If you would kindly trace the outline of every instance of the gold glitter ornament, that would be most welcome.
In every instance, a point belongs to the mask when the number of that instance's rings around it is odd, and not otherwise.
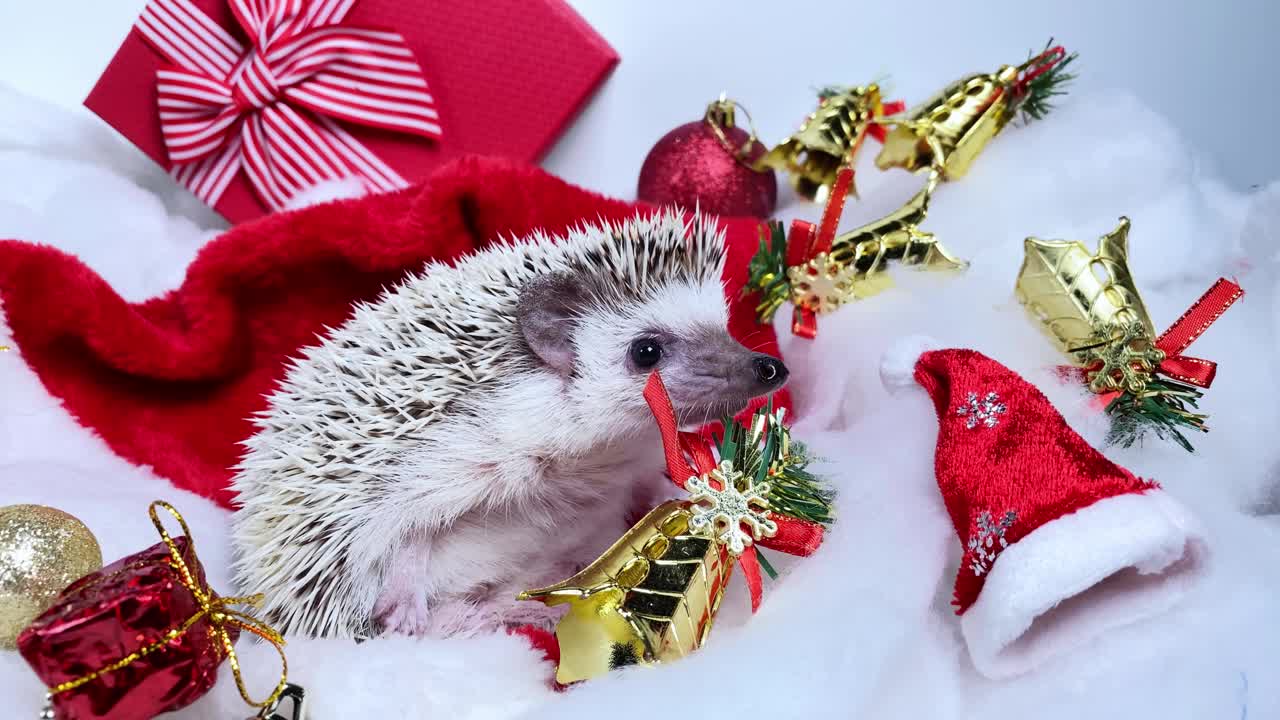
[[[17,636],[28,624],[51,605],[60,592],[77,579],[101,568],[103,563],[101,549],[92,532],[76,517],[57,509],[39,505],[24,504],[0,507],[0,647],[14,650]]]
[[[933,169],[941,173],[944,180],[953,180],[962,177],[987,144],[1021,111],[1029,118],[1037,119],[1050,109],[1049,98],[1063,93],[1062,87],[1075,76],[1063,71],[1076,55],[1067,55],[1060,45],[1046,50],[1018,66],[1004,65],[995,72],[970,75],[950,84],[929,100],[901,115],[885,119],[886,124],[893,125],[875,162],[881,170],[897,167],[912,171]]]
[[[519,600],[538,600],[550,606],[568,604],[569,610],[556,627],[560,656],[556,680],[566,684],[603,675],[612,669],[637,664],[646,665],[678,659],[699,649],[709,634],[734,564],[726,548],[710,537],[697,534],[690,526],[695,516],[692,502],[669,501],[652,510],[599,558],[573,577],[551,586],[520,593]]]

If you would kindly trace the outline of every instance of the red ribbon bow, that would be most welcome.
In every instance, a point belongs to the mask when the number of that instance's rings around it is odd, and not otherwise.
[[[188,0],[151,0],[135,24],[139,32],[171,65],[156,71],[160,123],[174,177],[208,204],[215,205],[233,178],[242,168],[257,195],[271,211],[283,208],[296,193],[323,181],[359,177],[376,192],[406,187],[405,180],[333,119],[436,139],[442,135],[437,114],[420,67],[400,33],[342,24],[356,0],[229,0],[230,9],[249,40],[248,48]]]
[[[1209,388],[1215,379],[1217,366],[1216,362],[1187,356],[1181,354],[1213,324],[1228,308],[1244,295],[1243,290],[1237,283],[1221,278],[1155,341],[1155,346],[1165,353],[1165,359],[1156,367],[1156,372],[1182,382],[1202,388]],[[1074,377],[1083,381],[1089,368],[1083,369],[1072,366],[1063,366],[1060,371],[1063,377]],[[1115,391],[1102,394],[1097,397],[1097,407],[1104,408],[1121,392]]]
[[[643,395],[652,412],[661,434],[668,472],[672,482],[683,490],[689,478],[707,475],[717,466],[711,445],[698,433],[680,431],[671,401],[659,374],[655,371],[650,375]],[[770,549],[798,556],[809,556],[822,544],[824,533],[824,526],[786,515],[771,513],[770,518],[778,525],[777,533],[772,537],[759,540],[758,544]],[[753,613],[759,608],[762,597],[762,575],[754,544],[748,545],[739,559],[749,588]],[[718,481],[710,477],[708,482],[718,489]]]
[[[1157,371],[1178,381],[1204,388],[1210,387],[1216,375],[1216,362],[1186,356],[1181,354],[1186,349],[1199,337],[1235,302],[1245,294],[1240,286],[1221,277],[1203,296],[1157,339],[1155,346],[1166,354]]]
[[[786,258],[786,266],[793,267],[806,265],[819,254],[830,251],[854,175],[852,168],[846,166],[840,169],[827,200],[819,226],[803,220],[793,220],[788,234]],[[816,313],[811,309],[798,306],[794,308],[792,328],[792,333],[812,340],[817,334]]]

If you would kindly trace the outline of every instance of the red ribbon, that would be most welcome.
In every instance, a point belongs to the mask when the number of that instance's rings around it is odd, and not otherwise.
[[[1202,388],[1210,388],[1216,376],[1216,362],[1187,356],[1181,354],[1213,324],[1228,308],[1244,295],[1243,290],[1237,283],[1221,278],[1156,340],[1155,346],[1167,355],[1157,368],[1156,372],[1182,382]],[[1058,369],[1063,377],[1072,377],[1084,382],[1086,375],[1084,370],[1070,366],[1063,366]],[[1105,408],[1119,392],[1101,393],[1098,405]]]
[[[1026,68],[1020,75],[1013,85],[1012,91],[1015,97],[1020,96],[1026,92],[1028,87],[1032,81],[1050,70],[1066,57],[1066,52],[1064,46],[1055,46],[1045,51],[1027,63]]]
[[[715,456],[709,443],[698,433],[680,431],[671,401],[659,374],[655,370],[649,378],[644,391],[644,397],[652,412],[661,434],[668,473],[673,483],[683,490],[689,478],[707,475],[717,466]],[[824,526],[786,515],[771,513],[770,517],[778,526],[777,534],[756,542],[764,547],[797,556],[809,556],[822,544],[824,533]],[[752,611],[758,610],[762,597],[762,576],[755,545],[748,545],[739,559],[750,592]],[[714,488],[720,489],[718,481],[713,478],[707,478]]]
[[[174,177],[210,205],[216,204],[234,177],[243,169],[255,193],[271,211],[281,209],[300,191],[327,180],[360,177],[372,190],[385,191],[406,187],[406,181],[334,120],[437,139],[442,135],[437,113],[421,69],[402,36],[395,32],[347,25],[343,20],[357,0],[227,0],[249,43],[247,47],[188,0],[150,0],[135,27],[158,53],[172,64],[157,71],[157,93],[161,128]]]
[[[1244,295],[1243,289],[1233,282],[1221,277],[1213,286],[1157,339],[1156,346],[1167,354],[1158,369],[1160,373],[1179,381],[1203,388],[1210,387],[1216,375],[1216,362],[1186,356],[1181,354],[1186,349],[1197,339],[1233,304]]]
[[[788,233],[786,263],[788,267],[804,266],[818,254],[830,251],[854,175],[852,168],[846,166],[841,168],[829,195],[819,226],[803,220],[794,220]],[[794,311],[792,329],[793,334],[810,339],[816,338],[817,332],[816,313],[811,309],[797,306]]]
[[[906,110],[906,105],[904,101],[898,100],[881,104],[880,111],[876,113],[876,117],[896,115]],[[873,120],[869,125],[867,132],[879,142],[883,144],[887,137],[887,128],[883,125]]]

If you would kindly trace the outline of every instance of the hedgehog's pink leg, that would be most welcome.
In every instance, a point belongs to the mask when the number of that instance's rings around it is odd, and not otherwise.
[[[467,598],[444,598],[441,603],[432,607],[431,618],[427,634],[440,637],[468,636],[495,631],[505,627],[531,625],[551,630],[566,610],[566,606],[548,607],[539,602],[513,600],[513,591],[483,600]]]
[[[424,635],[429,627],[429,617],[425,580],[429,547],[429,542],[418,539],[408,539],[393,552],[391,560],[384,574],[383,587],[374,606],[373,619],[383,633],[398,633],[410,635]]]

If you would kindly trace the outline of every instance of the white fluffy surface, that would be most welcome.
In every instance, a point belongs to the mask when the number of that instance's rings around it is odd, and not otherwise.
[[[701,653],[671,666],[622,672],[557,696],[544,687],[549,669],[518,639],[326,641],[294,640],[288,647],[293,677],[311,694],[313,720],[359,717],[456,718],[647,718],[676,706],[691,717],[768,714],[774,717],[889,718],[1280,718],[1280,492],[1277,477],[1277,310],[1275,252],[1280,237],[1280,184],[1241,196],[1198,172],[1194,154],[1162,119],[1126,96],[1082,90],[1044,123],[1008,130],[991,145],[967,178],[938,190],[926,228],[973,266],[962,276],[898,272],[899,288],[821,319],[818,340],[783,339],[802,419],[795,431],[828,459],[827,470],[840,488],[840,523],[818,555],[804,561],[780,558],[786,576],[766,585],[764,608],[748,622],[741,584],[734,584],[713,639]],[[1158,443],[1108,454],[1141,475],[1158,479],[1203,524],[1214,559],[1183,602],[1156,618],[1121,628],[1014,680],[988,681],[975,673],[948,602],[960,550],[931,475],[937,423],[924,393],[887,394],[879,378],[879,358],[896,340],[915,333],[987,352],[1037,382],[1085,437],[1097,442],[1106,430],[1079,390],[1057,385],[1045,368],[1061,360],[1013,300],[1012,289],[1026,235],[1094,241],[1123,214],[1130,216],[1133,271],[1157,326],[1166,327],[1219,275],[1235,276],[1250,293],[1193,346],[1191,353],[1220,362],[1218,381],[1204,400],[1214,432],[1195,439],[1199,455]],[[51,243],[77,253],[133,300],[176,286],[186,263],[218,222],[102,127],[19,98],[0,94],[0,234]],[[167,497],[187,514],[215,588],[228,586],[227,513],[113,456],[98,439],[71,422],[12,351],[0,357],[0,503],[51,503],[84,519],[113,559],[156,542],[144,511],[149,499]],[[898,206],[919,186],[914,176],[875,172],[867,154],[859,172],[862,201],[849,205],[844,226],[860,224]],[[13,717],[35,717],[43,691],[17,654],[0,652],[0,693]],[[249,715],[225,674],[214,692],[178,716],[211,720]],[[270,649],[241,642],[252,687],[264,693],[276,668]],[[792,205],[782,215],[816,217],[819,208]],[[0,318],[0,344],[9,338]]]

